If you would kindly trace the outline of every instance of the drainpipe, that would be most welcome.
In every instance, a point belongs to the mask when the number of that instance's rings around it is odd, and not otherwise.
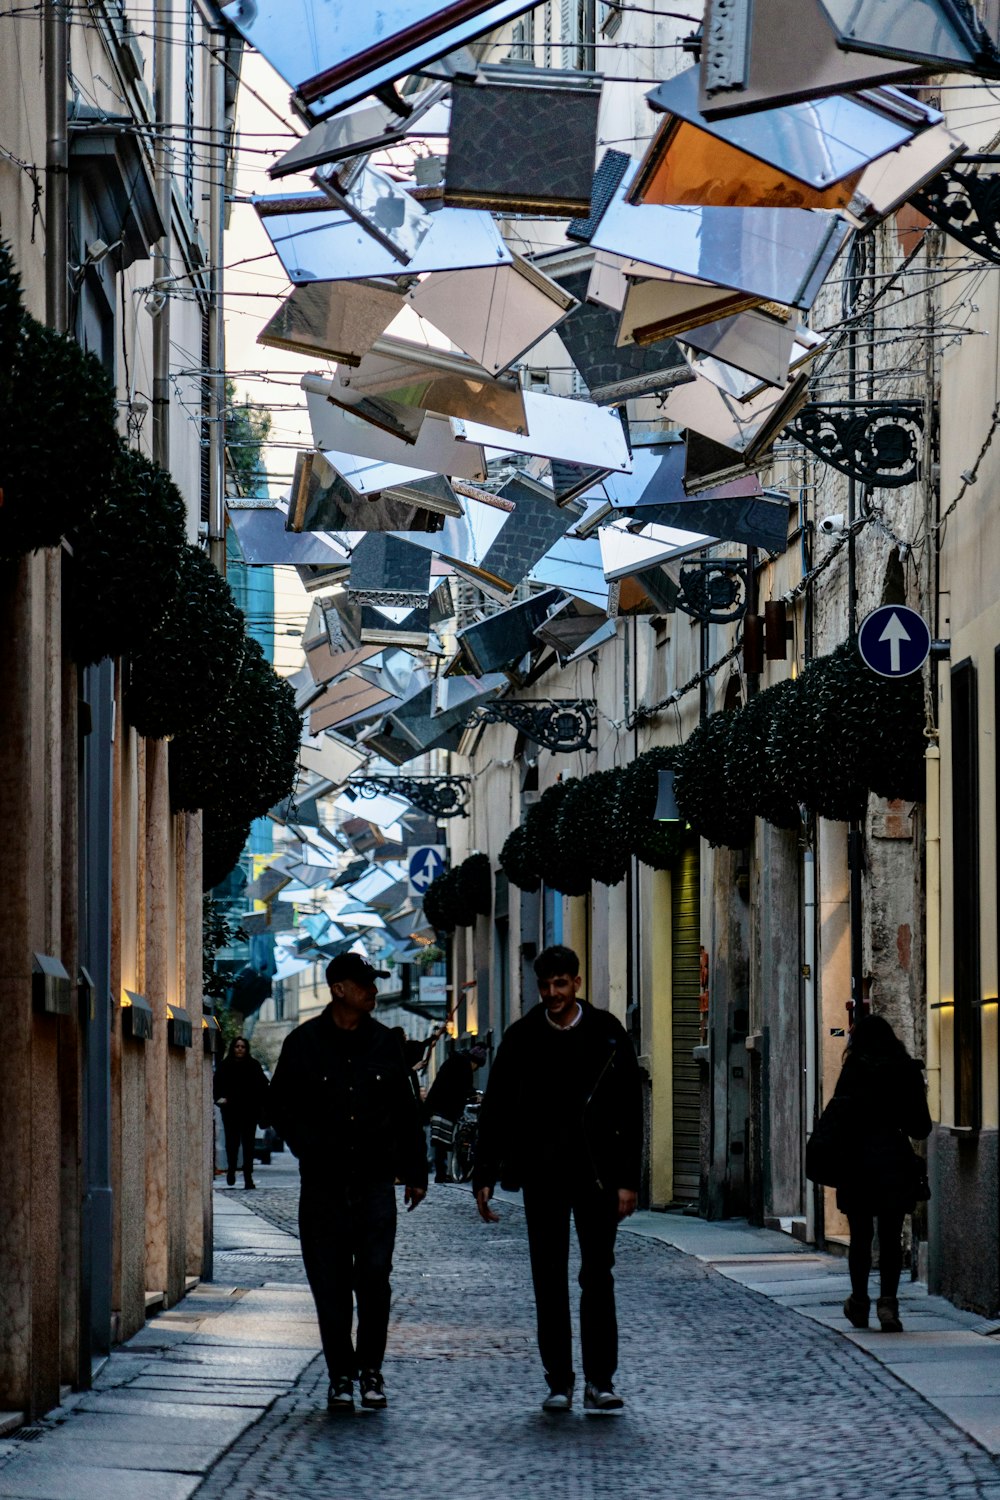
[[[226,34],[217,30],[211,35],[210,102],[212,153],[210,222],[211,226],[210,259],[209,336],[208,343],[211,366],[209,427],[210,479],[208,532],[210,557],[220,573],[225,574],[225,341],[223,295],[223,272],[227,154],[226,149],[227,129],[225,75]]]
[[[940,749],[936,743],[931,743],[925,753],[926,774],[926,934],[927,1047],[928,1103],[932,1120],[941,1121],[941,1070],[940,945],[941,938],[940,901],[941,836],[940,826]]]
[[[806,1129],[803,1138],[813,1130],[817,1116],[817,1042],[815,969],[816,965],[816,890],[815,857],[813,849],[809,848],[803,853],[803,994],[804,1016],[804,1090]],[[817,1199],[819,1190],[816,1185],[806,1180],[806,1243],[817,1243]]]
[[[170,470],[170,284],[173,236],[172,213],[172,151],[167,132],[172,117],[172,59],[173,41],[171,0],[154,0],[155,67],[154,92],[154,115],[157,127],[155,139],[154,161],[158,207],[165,231],[154,252],[154,279],[157,286],[165,295],[162,305],[153,318],[153,460],[166,470]]]
[[[60,332],[66,332],[68,321],[68,130],[67,124],[68,10],[66,0],[46,0],[43,28],[44,80],[46,107],[46,320],[49,326]]]

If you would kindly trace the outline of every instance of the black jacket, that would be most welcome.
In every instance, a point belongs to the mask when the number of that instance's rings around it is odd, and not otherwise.
[[[250,1055],[241,1061],[235,1055],[228,1055],[217,1066],[213,1081],[213,1097],[216,1103],[225,1098],[226,1104],[221,1106],[227,1113],[244,1120],[263,1125],[268,1123],[268,1081],[260,1063]]]
[[[295,1028],[284,1042],[271,1085],[269,1101],[272,1123],[306,1170],[319,1169],[332,1180],[369,1182],[402,1181],[411,1186],[427,1185],[426,1151],[419,1109],[410,1084],[408,1066],[398,1039],[384,1026],[367,1015],[353,1032],[338,1028],[328,1007],[321,1015]]]
[[[442,1063],[428,1092],[424,1104],[425,1117],[440,1116],[453,1122],[457,1122],[474,1090],[472,1061],[468,1053],[453,1053]]]
[[[606,1188],[638,1190],[640,1184],[643,1128],[641,1076],[632,1043],[617,1018],[584,1002],[575,1057],[579,1075],[578,1103],[567,1123],[566,1173]],[[552,1074],[559,1061],[543,1004],[539,1004],[507,1030],[493,1064],[479,1117],[473,1189],[496,1184],[515,1189],[538,1172],[544,1153],[543,1126],[549,1117],[545,1106],[563,1083]],[[559,1171],[559,1162],[547,1169]]]
[[[921,1063],[911,1058],[874,1059],[847,1055],[834,1095],[851,1098],[856,1136],[850,1180],[837,1191],[838,1207],[848,1212],[856,1207],[876,1212],[879,1208],[912,1211],[914,1204],[910,1166],[913,1154],[908,1139],[925,1139],[932,1129]]]

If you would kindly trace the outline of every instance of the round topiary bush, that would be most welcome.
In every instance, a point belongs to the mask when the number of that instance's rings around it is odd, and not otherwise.
[[[753,839],[753,816],[732,797],[726,778],[726,763],[734,713],[720,712],[711,716],[695,729],[681,748],[676,758],[674,788],[678,807],[683,817],[697,833],[715,847],[745,848]]]
[[[570,779],[555,784],[542,793],[537,802],[530,807],[525,818],[527,854],[545,885],[566,895],[575,896],[586,894],[590,887],[590,874],[583,867],[575,847],[575,822],[560,825],[559,816],[573,784]]]
[[[731,713],[724,769],[726,782],[732,802],[779,828],[796,829],[802,825],[799,805],[784,787],[768,760],[768,748],[772,720],[781,703],[794,699],[796,684],[791,678],[766,689],[755,696],[743,707]]]
[[[70,535],[74,556],[70,577],[69,636],[74,659],[83,665],[140,649],[150,632],[156,629],[178,590],[186,538],[185,502],[168,474],[144,455],[131,451],[119,440],[110,482],[93,515],[72,528]]]
[[[522,822],[512,829],[500,851],[499,864],[510,883],[527,892],[535,892],[541,887],[541,877],[534,865],[532,855],[533,847],[527,833],[526,825]]]
[[[213,807],[252,817],[261,816],[295,789],[302,726],[291,685],[275,672],[255,638],[246,637],[243,661],[229,692],[197,726],[173,738],[170,749],[171,802],[176,811]]]
[[[449,878],[452,871],[444,871],[431,882],[423,896],[423,912],[426,920],[435,932],[444,934],[454,931],[456,924],[453,917],[452,884]]]
[[[924,788],[924,723],[923,690],[919,674],[899,680],[884,679],[869,670],[861,660],[853,640],[809,664],[791,691],[783,696],[773,713],[767,743],[767,761],[787,794],[820,816],[844,822],[863,818],[869,790],[883,797],[921,800]]]
[[[230,588],[206,556],[188,544],[181,553],[179,585],[165,615],[134,654],[124,703],[126,716],[139,733],[155,739],[178,734],[197,726],[230,690],[244,653],[244,621]]]
[[[431,883],[423,898],[424,915],[436,932],[446,933],[454,931],[457,926],[473,926],[478,915],[489,915],[492,902],[492,884],[490,863],[486,854],[474,853],[452,869],[444,872]]]
[[[9,561],[41,548],[58,546],[70,528],[91,518],[109,485],[117,446],[117,412],[113,385],[97,359],[70,337],[45,327],[22,309],[18,280],[7,247],[0,249],[0,419],[0,561]]]
[[[621,818],[622,788],[626,773],[620,768],[595,772],[567,783],[555,820],[555,839],[568,868],[570,856],[576,869],[590,880],[611,886],[621,883],[628,869],[631,856],[631,826],[628,820]]]
[[[203,823],[203,890],[210,890],[221,883],[237,865],[250,833],[250,820],[230,822],[214,813],[206,813]]]
[[[674,769],[679,747],[663,746],[654,748],[637,757],[626,769],[620,785],[615,815],[627,828],[631,852],[643,863],[655,869],[669,869],[678,857],[683,847],[685,828],[683,821],[670,823],[653,821],[659,794],[659,771]]]

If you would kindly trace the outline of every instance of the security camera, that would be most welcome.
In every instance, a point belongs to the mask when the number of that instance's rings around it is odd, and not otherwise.
[[[837,513],[823,517],[818,524],[819,531],[825,535],[836,535],[844,532],[846,528],[845,517],[843,513]]]

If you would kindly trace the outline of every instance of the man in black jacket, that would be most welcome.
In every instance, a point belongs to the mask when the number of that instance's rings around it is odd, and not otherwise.
[[[497,1180],[506,1188],[522,1188],[535,1297],[539,1349],[550,1392],[542,1407],[550,1413],[570,1410],[574,1385],[568,1279],[569,1223],[575,1221],[582,1261],[580,1321],[586,1412],[619,1411],[624,1403],[612,1386],[617,1363],[617,1325],[612,1271],[617,1224],[636,1210],[642,1147],[641,1081],[635,1052],[625,1030],[613,1016],[580,1000],[579,958],[571,949],[558,945],[545,949],[534,962],[542,1002],[509,1028],[496,1056],[480,1113],[473,1186],[480,1215],[486,1223],[499,1220],[489,1203]]]
[[[427,1176],[423,1129],[403,1050],[391,1031],[372,1018],[377,992],[376,979],[386,976],[353,952],[334,958],[325,971],[332,999],[321,1015],[297,1027],[284,1042],[271,1085],[269,1104],[274,1125],[299,1160],[301,1184],[299,1218],[302,1256],[315,1302],[330,1379],[328,1406],[331,1411],[352,1411],[354,1376],[359,1373],[361,1406],[380,1410],[386,1406],[381,1368],[386,1345],[390,1302],[390,1277],[396,1225],[395,1180],[406,1183],[404,1197],[410,1211],[426,1196]],[[353,1296],[358,1307],[357,1344],[352,1342]]]

